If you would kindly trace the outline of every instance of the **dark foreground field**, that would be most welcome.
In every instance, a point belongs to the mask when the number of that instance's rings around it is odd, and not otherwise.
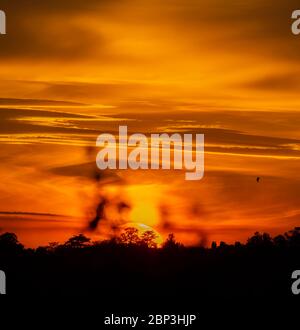
[[[283,235],[272,238],[267,234],[256,234],[245,244],[228,245],[224,243],[207,248],[201,247],[187,248],[176,242],[171,234],[161,249],[157,248],[150,233],[139,240],[133,229],[129,229],[120,239],[92,243],[83,235],[74,236],[63,245],[53,244],[35,249],[25,249],[18,241],[16,235],[7,233],[0,235],[0,269],[6,271],[8,295],[50,295],[54,296],[67,295],[89,295],[125,301],[132,297],[144,299],[159,298],[172,300],[177,299],[205,299],[205,297],[248,297],[259,296],[273,297],[292,296],[291,288],[293,281],[291,277],[293,271],[300,268],[300,229],[297,228]]]

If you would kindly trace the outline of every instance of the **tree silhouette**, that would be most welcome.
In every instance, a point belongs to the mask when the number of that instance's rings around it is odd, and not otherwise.
[[[287,241],[284,235],[279,235],[275,237],[274,236],[273,241],[275,246],[279,248],[283,248],[287,246]]]
[[[262,248],[264,247],[268,247],[272,246],[272,239],[270,235],[266,233],[260,234],[259,232],[255,232],[254,236],[253,236],[247,240],[247,245],[251,247],[258,247]]]
[[[0,250],[5,250],[11,252],[18,252],[23,250],[24,246],[20,243],[19,242],[17,237],[16,234],[7,232],[1,235],[0,236]]]
[[[82,234],[78,234],[80,235],[75,235],[70,238],[64,245],[67,247],[74,248],[81,248],[85,247],[90,243],[91,239]]]
[[[136,245],[140,243],[140,239],[138,233],[138,229],[130,227],[126,228],[125,228],[124,232],[120,235],[120,241],[122,244],[131,245]]]
[[[295,227],[294,229],[286,233],[285,235],[287,239],[290,246],[299,247],[300,247],[300,227]]]
[[[228,248],[228,244],[226,242],[222,241],[221,241],[219,245],[219,249],[222,250],[226,250],[224,249]]]
[[[51,243],[47,246],[33,249],[23,248],[15,234],[7,233],[0,235],[0,269],[8,272],[11,285],[10,290],[17,295],[21,293],[28,294],[43,292],[61,294],[76,292],[98,294],[105,297],[130,295],[137,296],[141,293],[141,288],[147,283],[151,292],[157,290],[174,298],[174,287],[176,287],[176,296],[186,300],[185,293],[192,294],[196,297],[208,295],[236,296],[240,297],[241,293],[248,296],[275,295],[285,295],[291,292],[287,279],[291,275],[291,270],[298,269],[300,248],[300,227],[271,239],[270,235],[257,232],[244,243],[227,244],[223,242],[218,245],[213,243],[211,248],[203,248],[198,245],[193,247],[186,247],[175,240],[175,235],[171,233],[159,249],[155,242],[156,236],[154,231],[147,231],[140,235],[138,229],[129,227],[122,232],[120,237],[115,236],[111,239],[95,242],[91,242],[89,238],[82,234],[73,236],[62,245]],[[222,284],[216,287],[215,282],[217,277],[222,278]],[[84,282],[84,286],[77,285]]]
[[[211,244],[211,249],[216,249],[217,248],[217,244],[214,240]]]
[[[60,247],[60,244],[57,242],[50,242],[47,247],[46,246],[47,251],[52,252],[56,252],[54,251]]]
[[[175,249],[179,249],[177,248],[182,247],[182,244],[178,243],[175,239],[175,235],[172,233],[170,234],[169,234],[167,239],[166,240],[163,244],[162,246],[163,248],[164,249],[170,250]]]
[[[150,248],[157,248],[157,242],[156,244],[155,240],[157,237],[157,236],[154,231],[149,230],[144,232],[141,237],[141,243],[145,245]]]

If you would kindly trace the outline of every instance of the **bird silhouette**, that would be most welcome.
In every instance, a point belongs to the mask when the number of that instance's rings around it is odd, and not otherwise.
[[[260,177],[257,177],[256,180],[258,184],[260,181]]]

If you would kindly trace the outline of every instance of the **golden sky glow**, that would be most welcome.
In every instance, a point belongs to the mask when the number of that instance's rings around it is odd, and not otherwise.
[[[131,207],[124,221],[144,224],[153,228],[164,237],[171,231],[184,243],[192,244],[214,240],[244,240],[256,230],[278,233],[299,225],[300,105],[300,38],[291,34],[291,14],[300,4],[296,1],[260,1],[144,0],[103,0],[71,1],[61,0],[29,1],[3,0],[1,5],[8,18],[7,35],[0,35],[0,175],[0,230],[16,232],[25,244],[34,246],[64,239],[85,229],[87,217],[92,216],[99,187],[92,177],[97,149],[88,152],[88,146],[95,146],[96,137],[103,132],[117,133],[119,124],[128,125],[130,132],[180,132],[205,134],[205,178],[198,182],[186,182],[183,175],[172,171],[127,171],[104,175],[101,192],[126,200]],[[96,238],[102,236],[101,227],[95,234]],[[262,178],[260,184],[255,183],[257,175]]]

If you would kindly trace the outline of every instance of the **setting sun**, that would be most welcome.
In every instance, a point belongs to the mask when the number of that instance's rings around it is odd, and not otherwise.
[[[128,222],[130,223],[126,223],[123,227],[124,229],[127,228],[135,228],[138,230],[139,236],[142,236],[145,232],[150,231],[154,233],[156,237],[154,241],[159,246],[163,243],[163,239],[161,235],[155,230],[151,227],[147,225],[141,223],[133,222]]]

